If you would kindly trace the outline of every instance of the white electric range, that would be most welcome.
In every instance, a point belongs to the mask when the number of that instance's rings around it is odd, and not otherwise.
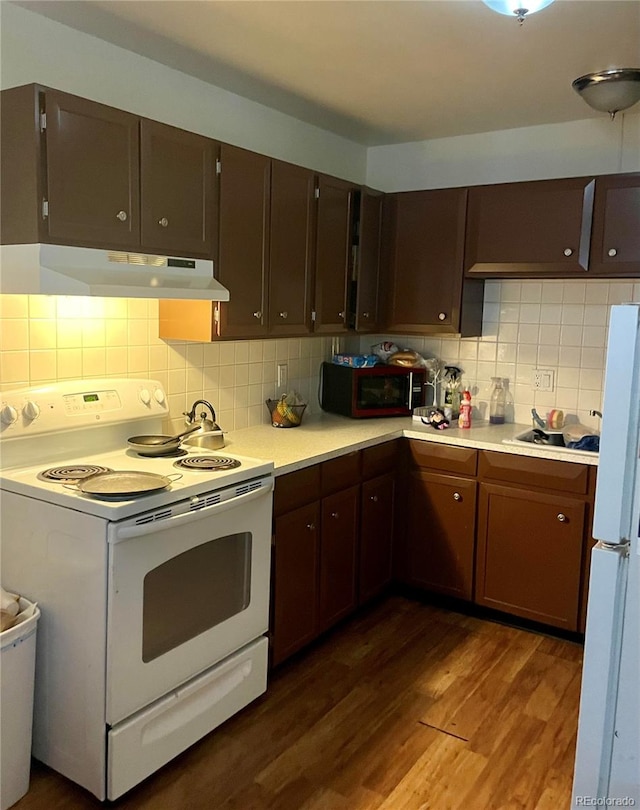
[[[127,447],[128,436],[160,433],[168,410],[162,386],[154,380],[107,379],[69,381],[45,387],[4,393],[0,414],[0,461],[2,586],[39,603],[33,755],[103,799],[118,797],[266,690],[267,646],[273,463],[222,452],[182,447],[177,456],[143,457]],[[133,496],[129,487],[97,497],[80,490],[110,470],[117,483],[120,474],[153,474],[153,492]]]

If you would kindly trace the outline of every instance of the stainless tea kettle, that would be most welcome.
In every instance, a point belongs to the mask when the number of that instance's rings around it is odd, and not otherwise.
[[[186,417],[185,422],[190,425],[197,424],[197,407],[201,405],[205,406],[210,411],[211,419],[208,418],[206,411],[201,410],[199,414],[199,430],[190,436],[185,443],[196,446],[211,449],[221,449],[225,444],[223,431],[216,422],[216,415],[213,407],[207,400],[199,399],[194,402],[190,411],[183,414]]]

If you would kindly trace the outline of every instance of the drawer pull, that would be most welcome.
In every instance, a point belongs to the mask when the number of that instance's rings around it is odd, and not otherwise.
[[[337,519],[339,518],[339,513],[337,512],[332,512],[331,515],[332,518]]]
[[[127,220],[128,219],[128,215],[126,211],[122,210],[116,214],[116,218],[121,221],[123,222]]]
[[[376,495],[372,495],[371,497],[370,495],[370,500],[376,503],[378,502],[378,496]]]
[[[565,248],[563,252],[566,257],[570,257],[573,253],[574,252],[573,249],[569,248]]]
[[[438,319],[441,321],[445,321],[447,317],[447,314],[444,312],[440,312],[438,315]]]
[[[261,319],[262,317],[262,311],[257,310],[259,311],[253,311],[253,317],[257,319]]]
[[[169,225],[169,221],[166,217],[162,217],[158,222],[158,223],[161,227],[165,228]]]
[[[288,311],[283,311],[279,313],[279,317],[283,319],[287,319],[288,315]]]
[[[608,250],[608,256],[611,257],[615,257],[617,254],[617,249],[613,248],[612,248]]]
[[[453,499],[456,501],[462,501],[462,496],[460,493],[456,492],[453,495]]]
[[[315,531],[316,526],[315,525],[313,522],[306,524],[306,528],[310,531]]]
[[[557,519],[558,521],[563,523],[568,522],[568,519],[566,515],[562,513],[560,513],[557,515]]]

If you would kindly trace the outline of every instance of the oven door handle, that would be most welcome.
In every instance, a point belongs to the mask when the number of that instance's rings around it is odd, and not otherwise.
[[[205,518],[209,518],[231,509],[244,507],[248,502],[267,495],[273,491],[274,484],[271,477],[264,485],[257,489],[242,495],[237,496],[214,505],[198,508],[190,512],[178,514],[167,518],[138,525],[132,525],[117,527],[110,542],[116,543],[122,540],[153,534],[163,530],[185,525]]]

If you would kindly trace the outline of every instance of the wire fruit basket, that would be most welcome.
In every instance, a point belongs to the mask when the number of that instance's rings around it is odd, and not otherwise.
[[[272,426],[279,428],[287,428],[300,426],[306,404],[300,404],[290,405],[286,403],[285,396],[277,400],[267,399],[266,404],[270,413]]]

